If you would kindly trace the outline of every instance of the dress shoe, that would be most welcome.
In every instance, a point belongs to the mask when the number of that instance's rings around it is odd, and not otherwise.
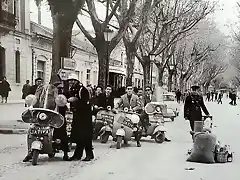
[[[31,160],[32,158],[32,156],[27,155],[23,160],[23,162],[27,162]]]
[[[69,161],[76,161],[81,160],[81,157],[75,156],[74,155],[67,160]]]
[[[137,147],[141,147],[141,145],[139,141],[137,144]]]
[[[171,142],[171,140],[166,138],[165,139],[166,142]]]
[[[87,157],[82,160],[83,161],[87,161],[85,162],[90,161],[92,160],[91,157]]]

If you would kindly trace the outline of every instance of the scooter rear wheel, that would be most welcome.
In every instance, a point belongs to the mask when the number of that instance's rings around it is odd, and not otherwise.
[[[116,148],[119,149],[121,148],[123,137],[119,136],[117,138],[117,143]]]
[[[39,150],[33,150],[33,156],[32,161],[32,165],[35,166],[37,165],[38,159],[40,153]]]

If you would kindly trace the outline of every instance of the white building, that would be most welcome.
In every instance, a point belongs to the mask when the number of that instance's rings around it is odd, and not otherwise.
[[[29,0],[8,0],[8,4],[4,3],[0,0],[2,9],[0,9],[0,78],[5,75],[11,86],[10,99],[21,99],[22,87],[28,79],[32,84],[37,77],[42,77],[45,82],[49,82],[51,73],[52,59],[52,30],[36,23],[30,21]],[[80,81],[85,85],[90,84],[97,85],[98,81],[98,57],[95,49],[81,33],[80,34],[73,30],[72,47],[72,58],[75,59],[77,65],[75,73],[78,75]],[[126,80],[126,58],[124,46],[118,45],[111,54],[109,72],[109,81],[115,88],[125,86]],[[137,59],[136,60],[133,78],[133,85],[137,87],[142,87],[143,83],[143,71],[141,66]],[[156,75],[154,70],[153,75],[153,83],[156,83]]]
[[[0,0],[0,5],[1,3],[0,10],[0,79],[2,76],[6,76],[11,86],[12,91],[10,95],[12,99],[21,99],[21,92],[22,86],[25,82],[25,80],[31,78],[31,48],[30,50],[31,42],[30,27],[30,23],[29,0],[8,0],[7,4]]]

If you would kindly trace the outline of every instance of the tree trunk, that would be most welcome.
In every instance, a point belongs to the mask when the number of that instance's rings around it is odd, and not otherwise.
[[[171,92],[172,91],[173,79],[173,73],[171,72],[169,72],[168,79],[168,91]]]
[[[183,92],[185,91],[184,86],[184,79],[181,77],[180,76],[179,83],[180,91]]]
[[[143,65],[143,78],[144,82],[143,86],[144,90],[145,90],[147,86],[151,86],[151,69],[150,65],[151,65],[150,61],[144,61],[145,63]]]
[[[162,87],[163,85],[163,77],[164,69],[162,68],[158,68],[158,86]]]
[[[109,80],[109,70],[110,52],[109,53],[108,48],[109,50],[107,42],[105,40],[98,37],[100,39],[96,39],[96,49],[98,56],[99,71],[98,74],[98,85],[99,85],[105,89],[107,84],[108,84]],[[104,38],[103,36],[102,38]]]
[[[132,80],[134,72],[135,56],[136,51],[135,44],[131,42],[130,43],[127,39],[123,38],[124,40],[124,45],[126,49],[127,63],[127,67],[126,80],[126,84],[132,84]]]
[[[52,14],[53,24],[53,31],[52,58],[52,75],[56,75],[61,67],[61,57],[70,57],[71,42],[72,32],[73,25],[76,19],[77,18],[62,15],[61,13],[55,13],[57,14]]]

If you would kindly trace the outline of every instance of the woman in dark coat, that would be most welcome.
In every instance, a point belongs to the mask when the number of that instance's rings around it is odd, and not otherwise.
[[[89,92],[86,87],[85,87],[78,81],[74,83],[70,89],[70,93],[73,98],[74,96],[76,100],[75,100],[71,102],[73,114],[73,120],[72,124],[71,137],[70,136],[71,142],[78,144],[77,145],[74,154],[70,159],[71,160],[81,160],[83,153],[84,148],[86,153],[86,158],[82,160],[85,161],[89,161],[93,159],[94,158],[92,144],[93,127],[92,126],[92,117],[91,106],[89,102],[90,96]]]
[[[202,121],[202,115],[201,108],[205,114],[208,115],[209,115],[209,113],[204,103],[203,97],[202,97],[198,91],[201,88],[198,86],[193,86],[191,87],[192,91],[186,98],[184,108],[184,117],[185,119],[190,121],[190,126],[192,131],[194,131],[194,122],[197,121]]]
[[[3,104],[3,99],[5,99],[5,103],[7,103],[7,99],[9,94],[9,91],[11,91],[10,85],[7,81],[6,77],[4,76],[2,80],[1,86],[1,90],[2,102]]]

